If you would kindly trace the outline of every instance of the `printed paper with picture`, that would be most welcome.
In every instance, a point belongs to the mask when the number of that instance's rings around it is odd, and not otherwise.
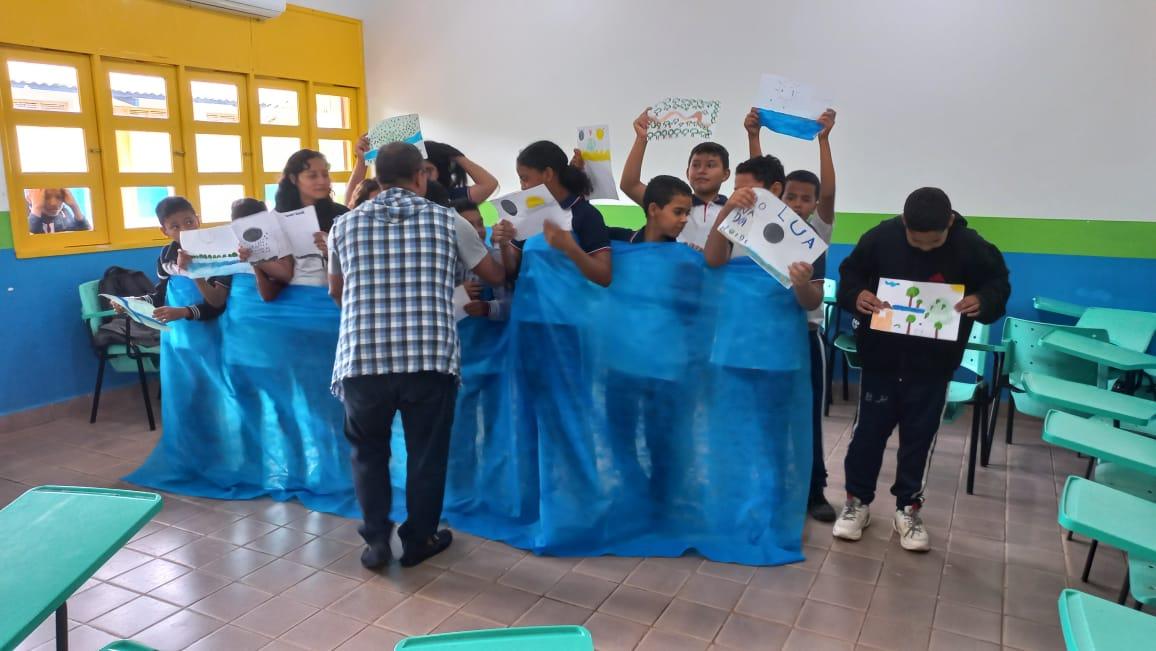
[[[240,260],[238,254],[239,241],[230,224],[216,227],[181,232],[181,246],[191,259],[183,274],[194,278],[205,278],[215,276],[224,276],[240,273],[252,273],[251,264]]]
[[[822,129],[818,119],[826,109],[830,107],[830,102],[816,97],[814,91],[811,87],[777,75],[762,74],[758,92],[752,104],[756,109],[761,124],[771,130],[786,135],[806,140],[813,140]]]
[[[755,188],[756,204],[754,208],[735,210],[719,226],[717,230],[734,243],[745,247],[749,256],[786,288],[791,287],[788,266],[796,262],[814,263],[827,249],[827,245],[810,227],[807,222],[771,193],[763,188]]]
[[[712,129],[718,117],[720,102],[716,100],[707,100],[691,98],[667,98],[652,106],[649,112],[649,122],[647,136],[647,141],[688,137],[707,139],[712,137]]]
[[[230,225],[241,246],[249,250],[249,263],[253,264],[276,259],[292,254],[293,250],[285,235],[282,223],[282,218],[278,213],[267,211],[235,220]]]
[[[491,202],[497,208],[499,220],[507,220],[515,226],[517,239],[527,239],[543,232],[545,222],[550,221],[565,230],[571,230],[571,213],[560,206],[543,184],[532,188],[500,197]]]
[[[953,307],[964,298],[964,285],[903,280],[881,277],[876,296],[890,306],[872,316],[870,327],[875,330],[913,336],[951,341],[958,340],[960,317]]]
[[[577,145],[584,163],[584,168],[591,182],[593,189],[588,198],[592,200],[597,199],[619,199],[617,184],[613,178],[609,136],[609,130],[607,125],[594,125],[596,126],[581,127],[578,132],[578,141]]]
[[[299,210],[279,214],[285,237],[295,258],[315,257],[319,258],[323,255],[315,242],[314,235],[320,231],[319,224],[315,209],[312,205]]]
[[[368,134],[372,150],[366,154],[365,159],[367,163],[372,162],[376,157],[378,148],[393,142],[403,142],[415,145],[419,150],[423,158],[427,158],[427,153],[425,147],[418,114],[407,114],[388,118],[375,125]]]

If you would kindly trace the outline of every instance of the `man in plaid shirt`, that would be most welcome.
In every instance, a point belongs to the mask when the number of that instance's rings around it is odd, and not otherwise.
[[[401,411],[409,463],[406,491],[408,520],[397,529],[403,545],[401,566],[411,567],[446,549],[453,539],[450,530],[437,530],[442,510],[450,434],[459,380],[460,351],[452,298],[457,279],[470,269],[487,283],[500,286],[506,277],[502,265],[492,259],[472,226],[454,211],[426,200],[427,177],[419,150],[410,144],[392,143],[381,148],[376,161],[376,177],[384,190],[376,198],[337,218],[330,233],[330,294],[341,307],[339,339],[332,381],[333,393],[343,399],[346,415],[345,432],[353,447],[353,476],[364,519],[360,532],[367,545],[360,560],[365,567],[376,570],[390,561],[392,491],[389,474],[391,427],[396,412]]]

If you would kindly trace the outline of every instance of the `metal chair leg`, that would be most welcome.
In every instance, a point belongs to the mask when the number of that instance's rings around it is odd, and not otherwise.
[[[1015,413],[1014,398],[1014,393],[1009,388],[1008,396],[1009,400],[1007,420],[1006,431],[1006,443],[1010,446],[1013,442],[1014,414]]]
[[[139,356],[136,360],[143,399],[144,400],[150,431],[156,430],[154,415],[149,394],[147,382],[147,377],[144,370],[143,360]]]
[[[1121,605],[1126,605],[1130,589],[1130,573],[1126,572],[1123,584],[1117,599],[1117,603]]]
[[[68,651],[69,642],[68,637],[68,627],[67,602],[60,605],[56,611],[55,618],[55,625],[56,647],[57,651]]]
[[[1094,558],[1098,545],[1098,540],[1092,540],[1081,577],[1082,582],[1087,583]]]
[[[968,467],[966,485],[966,492],[970,495],[974,493],[974,484],[977,456],[977,450],[980,436],[979,427],[979,412],[981,409],[980,403],[976,402],[973,406],[968,458]]]
[[[107,360],[106,356],[102,353],[100,358],[93,398],[90,416],[90,424],[95,423],[98,411],[102,387],[104,373]]]

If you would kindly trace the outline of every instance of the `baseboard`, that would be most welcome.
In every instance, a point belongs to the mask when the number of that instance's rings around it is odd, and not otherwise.
[[[70,416],[87,418],[90,412],[92,400],[92,393],[33,408],[0,415],[0,434],[37,426]],[[141,401],[139,384],[130,384],[125,386],[102,391],[101,399],[102,409],[131,400]],[[150,378],[150,392],[155,391],[155,378]]]

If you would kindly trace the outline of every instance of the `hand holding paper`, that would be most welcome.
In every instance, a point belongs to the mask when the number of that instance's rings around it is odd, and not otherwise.
[[[689,98],[667,98],[650,108],[646,134],[647,140],[668,139],[684,137],[711,138],[713,126],[717,120],[720,105],[720,101]]]
[[[964,285],[913,281],[881,277],[876,298],[887,305],[873,314],[870,325],[871,329],[899,334],[953,341],[958,339],[961,307],[978,313],[979,304],[977,299],[973,303],[964,299]]]
[[[563,210],[543,184],[526,190],[509,194],[494,200],[493,205],[497,208],[499,219],[507,221],[513,226],[519,238],[527,239],[543,232],[545,222],[550,221],[564,230],[571,230],[571,214],[567,211]]]
[[[762,125],[773,131],[805,140],[812,140],[824,129],[819,120],[831,102],[817,98],[811,87],[777,75],[765,74],[761,76],[759,88],[753,103]]]
[[[251,266],[239,258],[238,249],[239,243],[236,235],[230,225],[181,232],[181,249],[188,254],[189,259],[183,271],[188,277],[199,278],[231,275],[237,273],[252,273]]]
[[[375,125],[368,135],[370,144],[372,148],[364,157],[367,164],[373,162],[376,158],[378,149],[383,146],[392,142],[403,142],[415,145],[419,150],[423,158],[428,157],[425,147],[418,114],[407,114],[388,118]]]
[[[769,191],[762,188],[755,188],[751,190],[755,200],[752,206],[736,208],[718,225],[718,231],[734,243],[744,246],[753,260],[774,277],[786,288],[793,287],[789,269],[792,263],[801,262],[812,264],[827,248],[826,243],[812,230],[805,220],[797,215]],[[749,202],[750,193],[735,192],[741,198],[729,200],[737,207]]]
[[[611,156],[610,152],[609,129],[607,125],[596,125],[580,128],[578,134],[578,147],[575,151],[580,155],[581,167],[589,177],[593,189],[588,199],[618,199],[617,185],[614,180],[610,160]]]
[[[168,331],[169,327],[152,315],[163,308],[157,308],[147,301],[132,297],[119,297],[107,294],[100,294],[100,296],[108,300],[114,310],[121,314],[125,314],[133,321],[140,324],[163,332]]]

